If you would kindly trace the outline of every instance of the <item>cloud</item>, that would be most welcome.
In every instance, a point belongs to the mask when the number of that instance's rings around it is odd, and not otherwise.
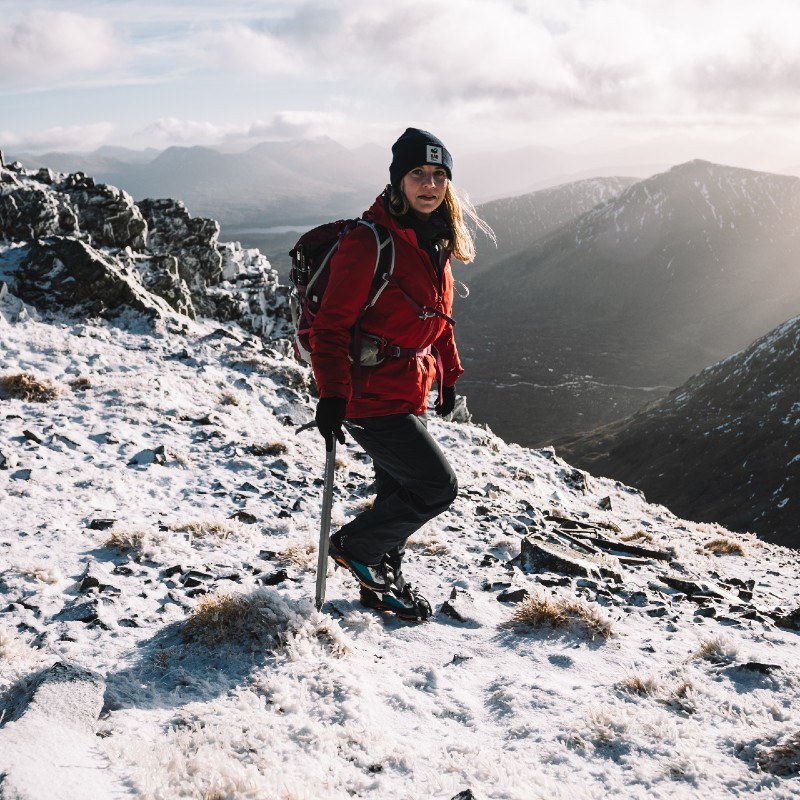
[[[335,137],[337,133],[346,131],[350,125],[344,114],[313,111],[279,111],[268,121],[258,121],[242,124],[217,124],[209,121],[183,120],[172,117],[161,118],[139,130],[135,135],[151,142],[156,141],[162,145],[202,144],[207,145],[245,145],[254,141],[306,139],[327,135]]]
[[[268,30],[256,28],[243,22],[228,22],[220,26],[205,29],[198,37],[195,43],[197,56],[204,62],[214,67],[257,76],[269,75],[274,76],[288,75],[297,72],[301,58],[290,41],[285,41]]]
[[[372,0],[233,0],[225,6],[205,0],[166,0],[144,14],[134,3],[105,0],[14,0],[9,6],[34,10],[7,13],[0,35],[0,93],[51,88],[115,88],[120,91],[104,97],[104,110],[122,102],[121,119],[139,112],[137,139],[125,143],[245,146],[256,139],[304,138],[327,134],[343,142],[390,141],[407,124],[427,127],[480,148],[489,134],[494,144],[562,138],[566,129],[576,142],[605,128],[616,133],[701,125],[717,131],[793,124],[800,107],[800,4],[795,0],[665,0],[654,3],[619,0],[408,0],[382,4]],[[6,126],[20,129],[15,113],[28,124],[36,116],[51,124],[33,98],[0,116]],[[148,95],[126,89],[144,83],[154,85]]]
[[[161,145],[210,144],[218,144],[227,137],[235,134],[242,128],[234,125],[222,125],[207,121],[183,120],[172,117],[162,117],[138,130],[133,136]]]
[[[103,70],[119,62],[121,49],[111,26],[103,20],[65,11],[46,12],[41,10],[34,10],[5,21],[0,28],[0,86],[30,88],[43,81],[58,81]]]
[[[4,148],[12,149],[16,152],[88,151],[96,148],[107,142],[114,129],[114,125],[108,122],[100,122],[95,124],[64,127],[56,127],[30,134],[21,134],[10,131],[0,130],[0,143]]]
[[[294,7],[284,18],[238,23],[226,27],[218,36],[218,60],[241,72],[275,76],[294,74],[321,81],[352,82],[354,94],[361,88],[439,104],[443,112],[464,105],[494,103],[497,109],[532,118],[559,110],[673,114],[707,110],[718,101],[722,109],[772,109],[788,102],[795,108],[800,67],[800,7],[792,0],[662,0],[658,3],[635,3],[630,0],[497,0],[406,0],[402,3],[376,3],[372,0],[311,1]]]
[[[274,115],[270,122],[255,122],[246,128],[245,137],[253,139],[306,139],[328,135],[336,137],[337,131],[348,128],[348,122],[345,115],[338,113],[332,113],[312,111],[281,111]]]

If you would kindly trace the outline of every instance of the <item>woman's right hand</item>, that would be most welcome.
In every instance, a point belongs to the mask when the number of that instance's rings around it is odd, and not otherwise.
[[[346,443],[342,424],[345,419],[347,400],[337,397],[323,397],[318,402],[315,417],[316,424],[325,441],[327,452],[333,449],[334,435],[341,445]]]

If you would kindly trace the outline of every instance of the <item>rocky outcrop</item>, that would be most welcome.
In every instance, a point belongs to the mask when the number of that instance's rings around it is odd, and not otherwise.
[[[178,261],[179,274],[200,306],[199,312],[207,316],[214,310],[212,302],[206,307],[204,301],[207,288],[218,284],[222,278],[222,255],[217,246],[220,227],[215,220],[191,217],[182,202],[169,199],[152,200],[147,199],[140,202],[139,206],[149,229],[149,250],[156,256],[179,256]]]
[[[92,245],[96,247],[144,249],[146,240],[147,226],[141,212],[127,193],[115,187],[97,183],[91,178],[78,173],[67,177],[57,186],[65,192],[77,212],[80,229],[88,236]]]
[[[180,276],[177,256],[163,255],[153,257],[142,262],[138,269],[145,287],[149,291],[165,300],[170,306],[178,312],[194,319],[196,315],[195,309],[191,293],[186,283]],[[135,260],[131,258],[130,263],[135,264]]]
[[[74,208],[64,197],[37,187],[21,185],[10,180],[0,185],[0,229],[9,240],[16,241],[27,241],[57,235],[78,235],[78,221]],[[13,179],[13,173],[2,171]]]
[[[60,308],[105,316],[129,307],[145,311],[151,316],[163,316],[167,307],[190,318],[200,316],[239,323],[242,327],[266,338],[284,337],[288,331],[288,288],[279,286],[277,274],[258,250],[245,250],[237,243],[219,244],[219,225],[215,220],[191,217],[183,203],[169,199],[146,199],[137,205],[125,191],[97,182],[82,173],[64,175],[45,169],[27,170],[17,162],[6,165],[0,156],[0,240],[27,247],[24,257],[5,260],[0,248],[0,272],[10,279],[9,290],[26,302],[44,309]]]

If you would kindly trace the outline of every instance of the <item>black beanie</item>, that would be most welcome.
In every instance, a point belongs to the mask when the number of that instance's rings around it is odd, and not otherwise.
[[[390,173],[390,181],[393,187],[398,188],[405,174],[411,170],[422,165],[437,165],[445,169],[448,178],[452,179],[452,157],[440,139],[429,132],[415,128],[408,128],[392,146],[393,159],[389,169]]]

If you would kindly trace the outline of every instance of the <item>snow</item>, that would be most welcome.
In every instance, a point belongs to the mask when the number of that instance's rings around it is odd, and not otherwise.
[[[532,451],[507,444],[483,427],[431,419],[429,428],[446,449],[459,476],[460,496],[452,508],[412,539],[405,572],[434,605],[434,618],[421,625],[362,609],[350,576],[329,568],[327,602],[320,613],[313,604],[323,448],[316,432],[294,433],[312,414],[305,368],[236,327],[201,320],[178,331],[161,322],[154,330],[133,314],[120,322],[39,316],[7,294],[0,299],[1,376],[27,372],[55,383],[61,394],[47,403],[0,399],[0,450],[15,466],[0,470],[0,605],[0,698],[4,704],[22,680],[61,660],[101,674],[106,690],[92,745],[108,767],[104,780],[146,798],[450,798],[467,789],[483,799],[798,797],[797,780],[761,768],[798,730],[798,633],[778,628],[764,617],[697,616],[696,607],[658,579],[664,573],[754,579],[757,608],[792,610],[800,601],[797,555],[712,526],[684,522],[619,483],[582,474],[584,489],[574,488],[575,471],[549,451]],[[586,578],[551,586],[507,561],[518,555],[526,528],[551,513],[615,527],[622,536],[644,531],[676,560],[625,569],[624,586],[607,592]],[[611,637],[509,626],[515,606],[497,600],[500,590],[520,588],[550,598],[582,601],[612,627]],[[338,526],[367,502],[371,467],[351,442],[341,451],[332,521]],[[741,543],[744,556],[713,555],[702,545],[720,535]],[[633,599],[638,592],[660,597],[665,614],[653,617]],[[85,769],[72,772],[87,796],[101,796]],[[462,622],[441,612],[453,594]],[[81,589],[88,569],[100,585]],[[182,580],[193,569],[198,587]],[[61,769],[71,751],[58,751]],[[135,459],[145,450],[162,456]]]

